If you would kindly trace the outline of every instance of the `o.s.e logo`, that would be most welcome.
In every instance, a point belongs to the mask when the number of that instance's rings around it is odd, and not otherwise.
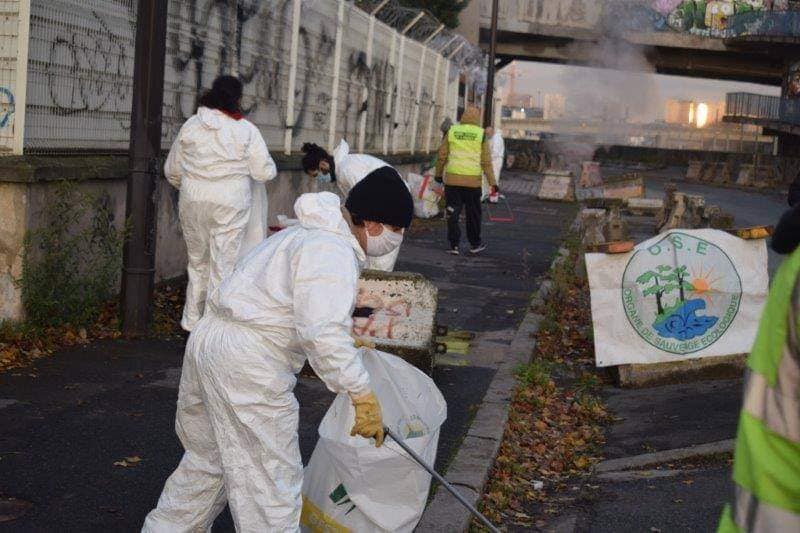
[[[722,337],[738,313],[742,292],[741,279],[733,263],[726,253],[713,243],[679,232],[671,232],[649,248],[636,251],[628,262],[623,276],[621,296],[625,313],[631,325],[646,342],[663,351],[676,354],[685,354],[699,351],[713,344]]]

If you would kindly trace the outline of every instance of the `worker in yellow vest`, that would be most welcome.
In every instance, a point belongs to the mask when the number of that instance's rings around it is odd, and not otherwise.
[[[757,336],[747,363],[743,406],[740,414],[733,468],[735,486],[734,501],[724,509],[718,533],[750,532],[793,533],[800,532],[800,329],[800,204],[796,206],[782,217],[773,237],[772,246],[776,252],[790,254],[780,267],[773,281],[761,319]]]
[[[467,107],[462,115],[460,123],[451,126],[443,140],[438,152],[438,158],[435,173],[435,180],[440,183],[444,182],[449,246],[447,252],[458,256],[461,236],[459,220],[462,209],[466,210],[466,228],[471,254],[478,254],[486,248],[481,239],[481,196],[482,176],[485,174],[493,194],[498,191],[493,170],[489,141],[485,138],[484,129],[480,126],[481,112],[477,107]]]

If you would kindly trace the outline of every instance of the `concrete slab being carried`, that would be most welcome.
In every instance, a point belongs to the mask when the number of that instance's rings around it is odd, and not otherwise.
[[[373,342],[379,350],[397,355],[427,373],[432,372],[435,347],[435,319],[438,288],[421,274],[401,272],[387,272],[367,270],[363,272],[359,281],[357,301],[353,321],[353,335],[363,340]]]

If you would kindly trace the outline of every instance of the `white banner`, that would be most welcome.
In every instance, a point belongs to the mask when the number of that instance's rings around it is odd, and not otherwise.
[[[754,340],[769,284],[766,244],[764,240],[744,240],[719,230],[702,229],[698,230],[673,230],[641,243],[627,254],[586,254],[594,334],[596,364],[600,367],[634,363],[651,363],[748,353]]]

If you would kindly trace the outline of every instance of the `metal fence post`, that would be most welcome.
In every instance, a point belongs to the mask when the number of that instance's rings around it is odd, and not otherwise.
[[[406,35],[407,33],[425,14],[424,12],[420,11],[403,29],[400,33],[400,41],[399,68],[397,74],[397,97],[395,107],[395,111],[394,130],[392,140],[392,149],[393,153],[397,153],[397,127],[399,123],[400,95],[402,80],[402,72],[404,59]]]
[[[439,75],[442,58],[441,54],[437,54],[434,73],[434,81],[432,101],[431,108],[429,112],[428,121],[425,139],[424,151],[426,154],[430,152],[431,139],[432,135],[435,111],[439,102],[438,94],[439,84]]]
[[[287,103],[287,112],[285,130],[284,147],[284,151],[287,156],[291,154],[293,131],[295,119],[294,112],[296,80],[297,68],[297,60],[299,48],[299,34],[302,0],[293,0],[292,23],[292,31],[290,49],[290,58]]]
[[[370,88],[369,85],[370,76],[362,89],[361,101],[361,105],[359,109],[359,122],[358,149],[359,153],[364,151],[366,131],[367,116],[369,93]],[[372,65],[373,53],[374,33],[377,13],[387,4],[389,0],[383,0],[370,14],[368,29],[366,52],[366,65],[371,71]]]
[[[410,147],[410,152],[414,154],[416,147],[416,141],[418,134],[419,117],[421,105],[421,98],[422,82],[425,60],[426,59],[427,47],[423,45],[418,72],[415,100],[415,108],[412,123]]]
[[[389,134],[392,128],[393,104],[393,96],[394,90],[390,87],[386,100],[383,134],[383,139],[382,154],[389,154]],[[389,58],[390,63],[395,70],[395,74],[397,77],[397,62],[395,57],[397,37],[397,31],[392,31],[392,39],[390,47]]]
[[[26,112],[27,82],[29,41],[30,21],[30,0],[20,0],[18,6],[17,57],[15,70],[13,137],[12,154],[22,156],[24,148],[25,116]]]
[[[399,35],[400,41],[398,67],[396,71],[396,95],[393,112],[394,117],[392,121],[392,153],[397,153],[398,149],[397,147],[398,141],[397,131],[399,126],[400,117],[401,97],[402,74],[405,50],[405,35]]]
[[[167,19],[167,3],[160,0],[139,0],[137,16],[133,90],[129,154],[130,162],[130,174],[127,185],[126,220],[130,220],[130,234],[124,244],[121,299],[122,331],[127,336],[140,336],[146,334],[149,328],[155,268],[156,236],[156,210],[155,199],[156,181],[161,171],[160,166],[162,116]]]
[[[333,78],[331,94],[331,105],[329,121],[328,142],[328,146],[331,151],[334,149],[338,110],[338,99],[340,74],[342,39],[344,20],[344,16],[345,0],[338,0],[337,25],[334,55],[333,74]]]

